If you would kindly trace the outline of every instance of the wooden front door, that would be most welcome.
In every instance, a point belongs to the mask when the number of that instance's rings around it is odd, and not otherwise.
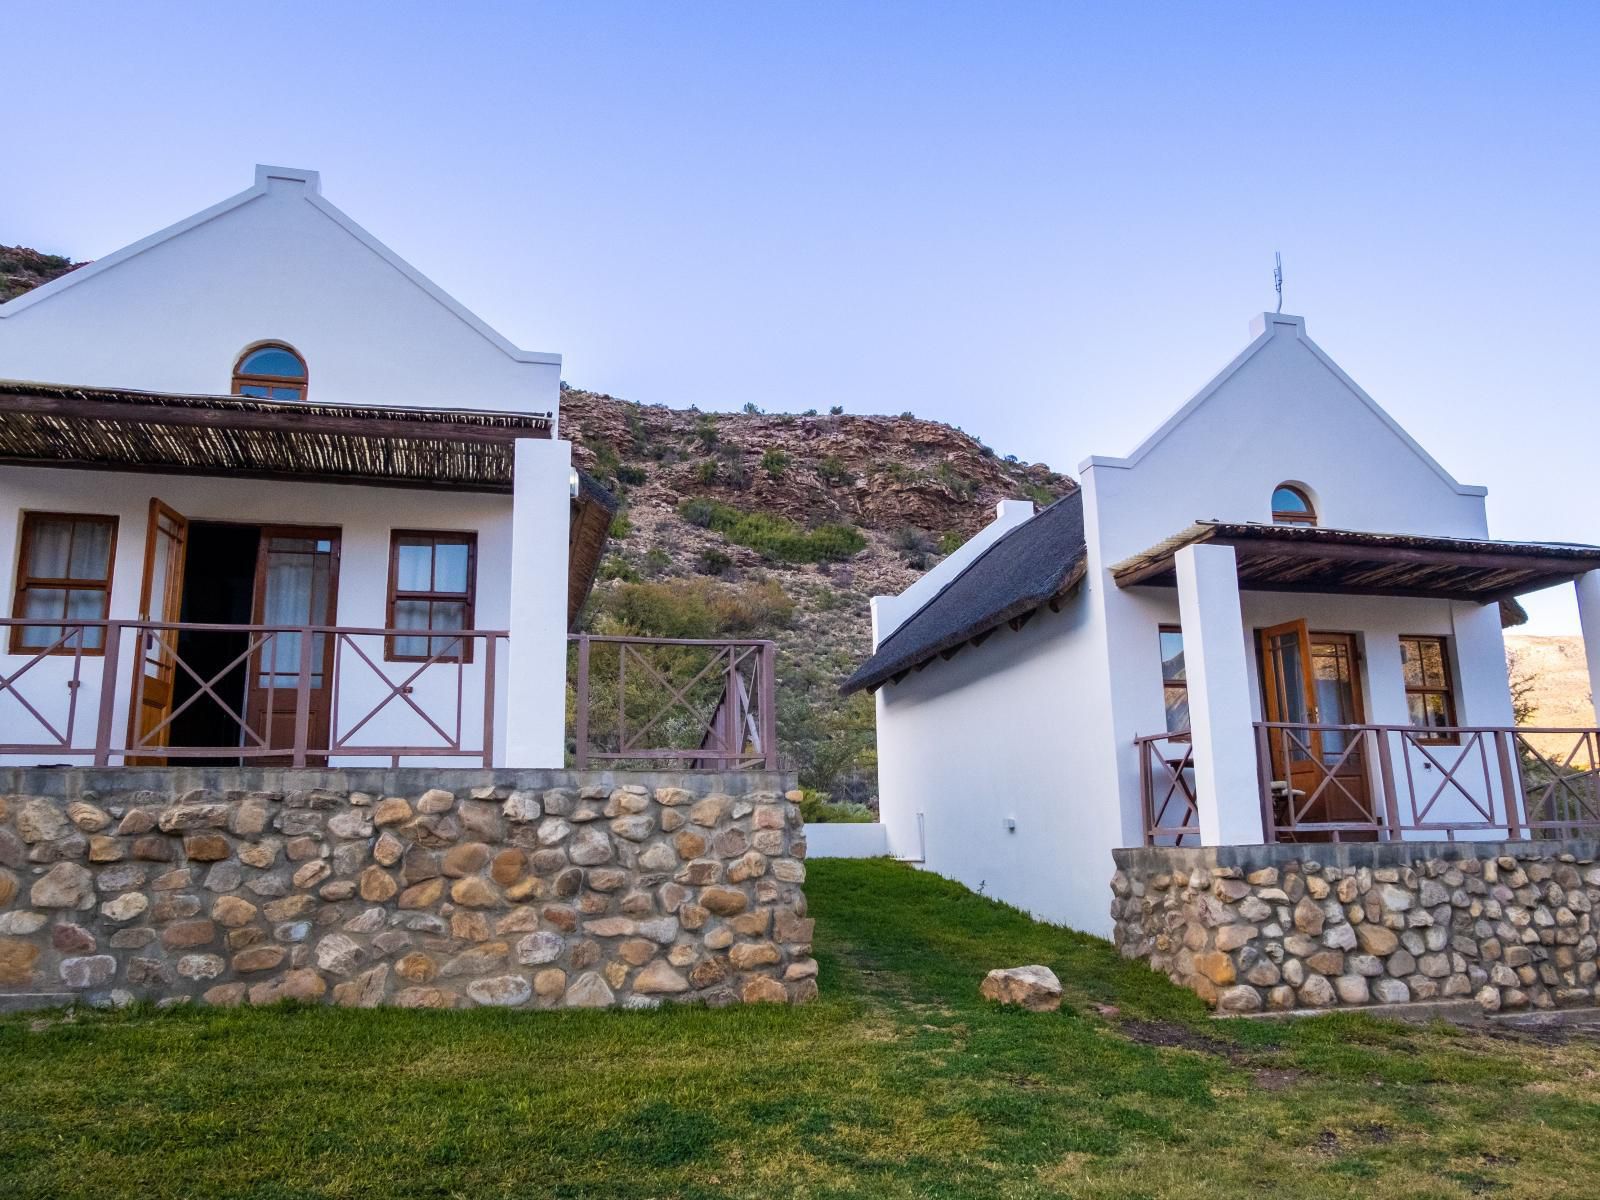
[[[177,663],[178,630],[137,630],[135,636],[136,659],[130,711],[130,746],[138,748],[166,747],[170,744],[174,686]],[[138,617],[139,621],[176,622],[180,619],[183,580],[188,534],[188,520],[160,500],[152,497],[149,510]],[[165,765],[165,756],[129,755],[124,761],[129,765]]]
[[[1260,630],[1264,712],[1266,721],[1324,727],[1268,731],[1274,807],[1279,826],[1336,822],[1373,823],[1365,746],[1359,734],[1326,727],[1362,724],[1360,666],[1353,635],[1310,632],[1302,619]],[[1309,830],[1294,834],[1300,840],[1325,839],[1329,833]],[[1340,838],[1353,841],[1376,835],[1344,832]]]
[[[303,662],[308,662],[309,699],[306,744],[308,765],[326,764],[330,725],[334,638],[326,633],[312,634],[308,660],[303,657],[301,632],[275,632],[252,655],[247,697],[248,726],[272,748],[286,753],[254,760],[261,763],[288,763],[296,745],[297,714]],[[334,624],[340,542],[337,528],[268,526],[261,529],[256,573],[253,624],[275,626],[330,625]]]

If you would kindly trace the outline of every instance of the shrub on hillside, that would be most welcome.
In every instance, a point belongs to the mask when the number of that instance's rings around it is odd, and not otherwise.
[[[794,563],[841,561],[852,556],[865,547],[866,539],[858,528],[829,523],[807,530],[781,516],[757,512],[745,512],[730,505],[700,497],[681,502],[678,512],[685,520],[721,534],[729,540],[756,550],[769,558]]]
[[[645,469],[641,467],[627,464],[621,464],[616,468],[615,476],[620,483],[631,486],[637,486],[643,484],[648,477]]]
[[[600,598],[596,607],[598,622],[606,632],[641,636],[683,638],[710,638],[739,635],[764,635],[788,626],[793,617],[794,603],[780,585],[771,579],[731,584],[703,578],[675,578],[651,582],[628,582],[611,589]]]
[[[789,457],[785,451],[780,448],[770,448],[763,453],[760,463],[761,468],[774,480],[781,479],[790,463]]]
[[[823,482],[838,485],[845,485],[854,482],[854,476],[837,456],[827,456],[820,461],[816,469],[819,477]]]

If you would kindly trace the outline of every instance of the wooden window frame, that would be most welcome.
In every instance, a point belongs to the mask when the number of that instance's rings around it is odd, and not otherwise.
[[[1185,678],[1170,680],[1165,675],[1165,659],[1160,662],[1162,666],[1161,680],[1164,714],[1166,710],[1165,694],[1168,689],[1181,689],[1185,693],[1186,707],[1187,712],[1188,685],[1187,680],[1187,663],[1185,659]],[[1158,649],[1160,636],[1166,634],[1177,634],[1181,640],[1183,633],[1180,625],[1162,624],[1158,626]],[[1192,730],[1187,726],[1184,730],[1168,730],[1170,735],[1189,734]]]
[[[1271,515],[1273,524],[1290,526],[1317,527],[1320,521],[1316,506],[1306,489],[1293,483],[1283,482],[1273,487],[1273,495],[1280,491],[1286,490],[1292,492],[1299,497],[1306,507],[1304,512],[1273,508]]]
[[[463,629],[475,628],[477,545],[477,531],[406,529],[392,529],[391,534],[385,624],[388,629],[396,629],[395,612],[398,601],[464,603]],[[465,593],[451,592],[400,590],[398,586],[398,551],[404,538],[428,538],[436,547],[439,541],[461,542],[467,546],[467,588]],[[473,638],[463,638],[460,655],[404,655],[396,652],[396,635],[385,636],[384,658],[390,662],[459,662],[470,664],[473,660]],[[454,631],[433,632],[431,628],[408,630],[400,636],[428,638],[447,636]]]
[[[24,596],[31,589],[52,589],[102,592],[105,598],[103,619],[109,619],[120,519],[116,514],[23,510],[14,582],[12,616],[24,620]],[[34,522],[41,518],[109,524],[110,532],[105,579],[100,580],[36,577],[29,574],[29,562],[36,532]],[[13,654],[101,657],[105,652],[103,637],[99,647],[65,645],[45,652],[22,644],[23,629],[39,626],[51,626],[52,621],[42,618],[29,625],[12,625],[7,648]],[[64,616],[54,624],[70,624]],[[68,561],[70,567],[71,549],[69,542]]]
[[[1457,686],[1451,651],[1452,638],[1448,635],[1432,634],[1402,634],[1397,637],[1401,647],[1402,682],[1405,695],[1408,699],[1408,721],[1410,721],[1409,708],[1409,697],[1413,695],[1443,695],[1447,725],[1454,726],[1459,722],[1456,700]],[[1434,642],[1438,644],[1445,678],[1443,686],[1412,685],[1404,680],[1405,642]],[[1412,726],[1419,731],[1413,738],[1416,743],[1427,745],[1459,745],[1460,737],[1456,734],[1427,736],[1428,726]]]
[[[250,386],[273,388],[298,387],[300,395],[296,398],[303,403],[306,399],[309,389],[309,367],[304,355],[287,342],[271,339],[252,344],[244,349],[235,361],[232,377],[231,394],[243,396],[242,387]],[[298,380],[285,376],[261,375],[242,371],[243,364],[251,355],[268,348],[281,349],[293,355],[301,363],[303,374]]]

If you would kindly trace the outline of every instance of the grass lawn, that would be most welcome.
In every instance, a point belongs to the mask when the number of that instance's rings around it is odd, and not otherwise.
[[[809,884],[823,997],[804,1009],[518,1014],[490,1011],[207,1010],[0,1018],[0,1197],[854,1197],[1594,1197],[1600,1189],[1600,1046],[1405,1026],[1347,1014],[1285,1024],[1210,1021],[1198,1001],[1090,938],[1040,924],[940,879],[886,862],[813,862]],[[987,967],[1038,961],[1053,966],[1069,991],[1060,1014],[1032,1015],[987,1005],[975,990]]]

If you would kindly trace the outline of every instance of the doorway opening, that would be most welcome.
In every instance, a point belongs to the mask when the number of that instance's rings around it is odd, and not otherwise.
[[[165,748],[193,748],[217,753],[183,760],[208,765],[238,764],[244,756],[227,752],[237,747],[258,751],[248,761],[262,766],[289,763],[302,756],[308,765],[325,765],[330,734],[334,637],[324,632],[308,636],[296,627],[334,624],[341,531],[335,528],[192,521],[158,499],[152,499],[140,610],[140,626],[131,701],[129,764],[163,765]],[[212,627],[172,629],[176,624]]]
[[[258,526],[196,521],[190,523],[188,552],[182,582],[181,621],[186,624],[248,625],[252,622],[261,531]],[[202,694],[172,720],[170,746],[213,747],[239,744],[243,736],[238,723],[222,706],[242,715],[245,710],[249,663],[239,660],[249,646],[249,634],[242,631],[183,630],[178,636],[177,655],[202,679],[209,680],[234,663],[210,688],[217,698]],[[173,705],[176,710],[201,691],[196,679],[182,670],[175,680]],[[237,765],[239,758],[187,759],[196,764]]]

